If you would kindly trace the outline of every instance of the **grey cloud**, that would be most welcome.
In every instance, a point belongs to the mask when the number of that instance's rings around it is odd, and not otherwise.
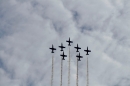
[[[55,59],[54,70],[54,85],[60,85],[60,55],[61,53],[58,47],[61,43],[61,42],[67,47],[64,52],[68,55],[68,49],[66,41],[70,36],[74,42],[72,45],[71,50],[71,86],[76,84],[76,57],[77,53],[73,47],[78,43],[81,48],[81,54],[84,58],[80,59],[82,60],[79,64],[79,85],[86,85],[86,56],[83,50],[89,47],[92,51],[88,57],[89,59],[89,76],[90,86],[130,86],[130,61],[129,57],[130,49],[129,32],[130,34],[129,25],[129,19],[130,21],[129,12],[129,1],[115,0],[116,1],[108,0],[63,0],[59,0],[55,1],[51,0],[48,1],[44,0],[13,0],[9,1],[5,0],[1,0],[0,3],[0,65],[0,85],[3,86],[46,86],[50,85],[51,71],[51,59],[52,55],[49,49],[53,43],[57,50],[54,55]],[[63,76],[63,86],[67,85],[68,67],[68,57],[63,65],[64,69]]]

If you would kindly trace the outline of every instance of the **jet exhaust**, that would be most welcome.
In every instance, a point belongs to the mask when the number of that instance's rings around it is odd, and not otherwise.
[[[52,70],[51,81],[51,86],[53,86],[53,71],[54,61],[53,63],[54,59],[54,56],[52,54]]]
[[[69,48],[69,55],[68,68],[68,86],[70,86],[70,46]]]
[[[76,86],[78,86],[78,57],[77,59],[77,77],[76,82]]]
[[[61,82],[60,86],[62,86],[62,73],[63,65],[63,61],[61,57]]]
[[[86,86],[89,86],[89,75],[88,64],[88,56],[87,59],[87,82]]]

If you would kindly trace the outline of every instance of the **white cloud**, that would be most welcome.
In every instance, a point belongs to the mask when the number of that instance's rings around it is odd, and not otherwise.
[[[55,56],[54,73],[54,85],[60,85],[60,55],[61,53],[58,47],[61,43],[61,42],[67,47],[64,52],[68,55],[68,49],[66,41],[70,37],[74,42],[71,48],[71,85],[76,85],[76,55],[77,55],[76,51],[73,47],[78,43],[81,48],[81,54],[83,57],[79,63],[79,85],[86,85],[86,56],[84,50],[88,45],[90,50],[92,51],[89,56],[89,76],[90,86],[116,86],[114,85],[123,86],[130,86],[130,61],[129,57],[130,49],[129,32],[130,34],[129,25],[129,19],[130,21],[129,12],[129,0],[114,0],[116,1],[108,0],[55,0],[57,1],[49,0],[50,1],[42,0],[13,0],[9,1],[5,0],[1,0],[0,3],[0,86],[46,86],[50,85],[51,69],[51,52],[49,49],[53,43],[57,49],[54,55]],[[64,60],[63,79],[63,86],[67,85],[68,69],[68,59],[67,57],[65,62]]]

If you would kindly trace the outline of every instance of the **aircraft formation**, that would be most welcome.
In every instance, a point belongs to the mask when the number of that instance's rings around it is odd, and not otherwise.
[[[63,49],[67,47],[63,46],[62,42],[61,45],[58,47],[62,49],[59,51],[63,51],[63,54],[59,55],[63,57],[62,60],[65,60],[65,58],[63,58],[68,56],[64,54],[64,50]],[[76,50],[76,52],[79,52],[79,53],[76,57],[78,58],[78,61],[82,61],[79,59],[84,57],[82,56],[80,56],[80,55],[79,49],[81,49],[78,45],[78,43],[76,47],[74,47]],[[48,48],[52,50],[51,54],[52,52],[53,54],[55,49],[56,51],[56,48],[54,48],[53,43],[51,48]],[[88,46],[86,50],[84,50],[87,54],[85,55],[90,55],[88,53],[92,51],[88,49]],[[68,42],[68,46],[71,46],[71,42],[72,43],[74,42],[69,40],[71,39],[69,38],[70,39],[65,41]]]
[[[61,60],[61,82],[60,86],[62,86],[62,74],[63,64],[63,60],[65,60],[65,56],[66,57],[68,56],[64,54],[64,50],[63,49],[67,47],[63,46],[63,44],[62,42],[60,46],[58,46],[60,49],[60,51],[63,51],[63,54],[59,55],[62,57]],[[81,58],[83,58],[83,56],[81,56],[79,50],[82,48],[78,46],[78,43],[76,47],[73,48],[75,48],[77,53],[79,54],[77,56],[76,54],[77,60],[77,72],[76,85],[78,86],[78,61],[81,61]],[[70,38],[69,36],[69,40],[66,40],[67,44],[68,42],[69,50],[69,57],[68,55],[69,59],[68,70],[68,86],[70,86],[70,49],[71,43],[72,43],[74,42],[70,40]],[[51,86],[54,86],[52,85],[53,83],[53,63],[54,65],[53,60],[53,55],[52,58],[52,73],[51,82]],[[88,57],[87,60],[87,86],[89,86],[88,83],[89,82],[88,75]],[[57,49],[55,48],[54,47],[52,43],[52,47],[48,49],[51,49],[51,53],[55,53],[53,52]],[[87,53],[85,54],[88,55],[90,54],[88,53],[92,51],[88,49],[88,46],[86,50],[83,50]]]

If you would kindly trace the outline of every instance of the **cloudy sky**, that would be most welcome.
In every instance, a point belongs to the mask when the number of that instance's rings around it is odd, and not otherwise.
[[[86,86],[86,56],[84,50],[88,47],[92,51],[88,57],[89,59],[89,81],[90,86],[130,86],[130,37],[130,0],[0,0],[0,86],[50,86],[51,76],[51,60],[52,56],[51,52],[48,48],[53,44],[57,49],[54,55],[54,82],[53,86],[60,86],[60,63],[61,59],[60,54],[62,53],[58,47],[61,43],[67,48],[63,51],[68,55],[68,45],[66,42],[70,37],[74,42],[70,48],[71,50],[71,82],[70,86],[76,86],[76,54],[74,47],[78,43],[81,48],[80,52],[83,57],[79,63],[79,86]],[[67,86],[68,69],[68,59],[67,57],[63,64],[63,86]]]

